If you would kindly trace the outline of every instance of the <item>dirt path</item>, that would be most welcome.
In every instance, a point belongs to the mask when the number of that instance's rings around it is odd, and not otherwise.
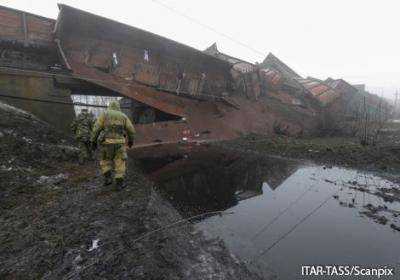
[[[158,195],[152,183],[147,180],[131,160],[128,176],[128,188],[119,192],[102,187],[102,181],[95,164],[91,163],[81,166],[77,164],[77,150],[71,145],[71,141],[54,132],[48,125],[37,120],[28,114],[0,109],[0,279],[179,279],[261,279],[248,271],[244,264],[237,260],[219,240],[208,240],[189,223],[153,234],[142,238],[144,234],[166,227],[182,218],[172,206]]]

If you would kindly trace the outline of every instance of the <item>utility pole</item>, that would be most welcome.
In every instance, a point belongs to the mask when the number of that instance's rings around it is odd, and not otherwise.
[[[361,140],[361,143],[364,147],[367,143],[366,144],[367,132],[367,120],[366,103],[366,98],[364,95],[363,100],[363,106],[364,120],[361,121],[362,125],[364,121],[363,130],[363,132]]]

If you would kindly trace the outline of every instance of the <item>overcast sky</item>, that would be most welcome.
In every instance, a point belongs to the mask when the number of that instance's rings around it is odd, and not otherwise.
[[[253,62],[261,62],[270,51],[303,76],[311,76],[323,79],[329,77],[345,79],[352,83],[365,83],[372,92],[391,98],[396,89],[400,89],[400,1],[396,0],[271,0],[251,0],[243,1],[221,0],[204,0],[200,1],[188,0],[138,0],[122,1],[66,0],[60,2],[140,28],[141,28],[202,50],[216,41],[220,50],[234,56]],[[58,12],[57,1],[49,0],[0,0],[0,4],[48,17],[56,18]],[[162,3],[216,30],[252,47],[256,52],[211,31],[163,7],[156,2]]]

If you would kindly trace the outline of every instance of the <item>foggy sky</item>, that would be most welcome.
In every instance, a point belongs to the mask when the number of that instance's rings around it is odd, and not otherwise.
[[[202,50],[216,42],[220,50],[234,56],[252,62],[261,62],[270,51],[286,63],[302,76],[311,76],[322,79],[329,77],[342,78],[352,83],[365,83],[369,89],[375,93],[391,98],[396,89],[400,89],[400,19],[399,15],[400,7],[399,1],[391,0],[376,1],[370,0],[259,0],[236,1],[228,0],[157,0],[235,39],[248,45],[262,53],[257,53],[231,41],[168,10],[151,0],[111,1],[75,0],[63,0],[62,3],[119,21],[169,38]],[[58,12],[57,1],[51,0],[0,0],[0,5],[11,7],[48,17],[56,18]]]

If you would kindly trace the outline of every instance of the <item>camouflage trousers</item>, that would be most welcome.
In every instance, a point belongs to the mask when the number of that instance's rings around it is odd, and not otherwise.
[[[87,160],[91,160],[92,158],[92,152],[90,142],[84,141],[78,141],[79,153],[79,162],[83,163],[84,162]]]
[[[124,178],[126,171],[126,161],[127,157],[125,144],[105,144],[101,145],[100,154],[100,165],[102,173],[104,174],[110,171],[114,171],[114,178]]]

